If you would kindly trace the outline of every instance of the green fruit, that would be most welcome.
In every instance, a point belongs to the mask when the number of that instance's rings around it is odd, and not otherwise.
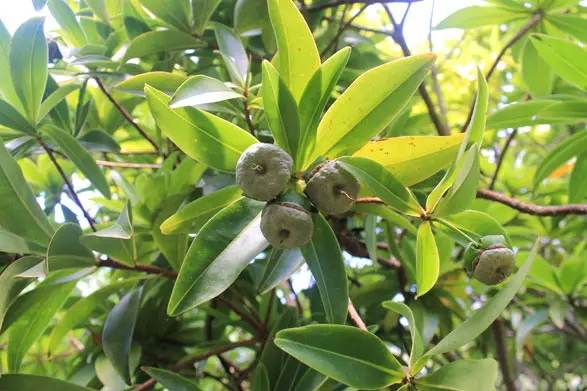
[[[472,274],[474,278],[487,285],[495,285],[501,283],[511,275],[515,268],[515,253],[510,249],[501,245],[496,245],[493,247],[485,250],[481,250],[479,255],[472,265]]]
[[[336,215],[344,213],[350,210],[353,206],[360,190],[360,182],[351,174],[345,170],[335,161],[328,161],[317,168],[317,172],[312,175],[305,189],[305,192],[317,208],[325,214]]]
[[[312,237],[314,225],[311,214],[298,204],[291,202],[274,202],[266,205],[262,213],[261,226],[261,231],[265,237],[273,247],[284,249],[291,249],[301,247],[307,244]]]
[[[282,149],[272,144],[260,143],[252,145],[243,152],[237,163],[236,174],[236,182],[241,188],[245,196],[254,199],[262,201],[268,201],[273,199],[281,193],[291,178],[293,173],[293,159]]]

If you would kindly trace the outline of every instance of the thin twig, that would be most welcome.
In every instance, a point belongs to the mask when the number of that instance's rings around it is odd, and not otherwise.
[[[369,5],[381,3],[410,3],[408,4],[424,1],[422,0],[339,0],[332,2],[323,4],[319,4],[306,8],[310,12],[315,12],[347,4],[367,4]]]
[[[363,11],[372,3],[365,3],[357,13],[351,17],[347,23],[343,24],[342,23],[343,21],[341,20],[341,26],[338,31],[334,38],[330,41],[328,45],[324,48],[320,54],[322,58],[338,40],[342,34],[351,24],[355,19],[363,13]]]
[[[149,274],[161,275],[166,278],[173,280],[177,279],[177,273],[170,270],[157,267],[158,266],[143,264],[135,261],[135,266],[131,266],[124,263],[114,258],[109,257],[106,259],[100,259],[98,263],[98,267],[107,267],[115,269],[143,272]]]
[[[506,391],[518,391],[515,382],[515,375],[512,370],[510,363],[506,338],[504,328],[503,319],[499,318],[492,323],[492,329],[496,350],[497,361],[498,361],[501,371]]]
[[[301,315],[303,315],[303,308],[301,304],[301,302],[293,287],[293,284],[291,278],[288,278],[287,280],[288,286],[292,295],[294,296],[295,301],[298,312]]]
[[[140,169],[159,169],[163,166],[159,164],[134,163],[120,162],[115,162],[100,160],[95,160],[98,165],[109,167],[131,168]]]
[[[517,127],[509,134],[507,138],[503,148],[499,154],[496,164],[496,168],[492,177],[490,183],[488,187],[489,190],[493,190],[494,187],[506,153],[518,131]]]
[[[42,148],[44,149],[52,162],[58,171],[69,191],[70,195],[76,204],[81,210],[84,216],[88,222],[92,230],[96,233],[96,228],[94,224],[93,220],[89,214],[84,207],[67,175],[65,173],[55,157],[53,152],[42,138],[40,135],[37,139]]]
[[[233,310],[236,313],[244,320],[252,326],[262,336],[266,335],[267,331],[266,327],[245,311],[239,307],[231,301],[222,297],[221,295],[217,297],[218,302],[227,306]]]
[[[102,80],[98,77],[94,77],[95,80],[99,87],[109,100],[117,109],[121,113],[128,123],[132,125],[141,135],[145,139],[157,150],[159,150],[158,146],[155,142],[136,122],[129,113],[112,95]]]
[[[351,299],[349,297],[348,304],[348,309],[349,315],[358,328],[365,331],[369,331],[368,330],[364,322],[361,318],[354,305]]]
[[[248,129],[251,134],[251,135],[255,136],[255,127],[253,123],[252,122],[249,107],[248,97],[249,98],[248,92],[249,94],[248,87],[244,89],[243,94],[244,99],[243,108],[243,112],[248,128]]]

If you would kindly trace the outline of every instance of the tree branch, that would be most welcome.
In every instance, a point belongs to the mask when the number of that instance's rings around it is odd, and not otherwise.
[[[261,336],[265,336],[267,333],[266,327],[245,311],[239,307],[231,301],[222,297],[221,295],[216,298],[218,302],[227,306],[233,310],[236,313],[244,320],[252,326]]]
[[[339,21],[341,24],[337,33],[333,39],[329,43],[322,51],[319,56],[323,57],[333,45],[335,45],[342,34],[352,23],[357,17],[361,15],[366,8],[373,3],[365,3],[361,9],[353,16],[349,20],[348,22],[343,24],[344,20]]]
[[[361,318],[354,305],[350,297],[349,296],[348,305],[348,309],[349,315],[358,328],[365,331],[369,331],[368,330],[364,322]]]
[[[308,12],[314,12],[319,11],[330,8],[337,7],[341,5],[352,4],[365,4],[369,5],[381,3],[409,3],[407,4],[424,1],[422,0],[338,0],[328,3],[315,5],[307,8]]]
[[[115,269],[142,272],[149,274],[160,275],[166,278],[173,280],[177,279],[178,274],[170,270],[157,267],[158,266],[144,264],[136,262],[134,267],[126,264],[114,258],[109,257],[106,259],[100,259],[98,262],[98,267],[107,267]]]
[[[516,135],[518,131],[517,127],[509,134],[507,138],[503,148],[497,159],[496,168],[492,177],[490,183],[488,187],[489,190],[493,190],[494,187],[506,153],[509,148],[511,143]]]
[[[515,376],[510,365],[508,350],[504,328],[503,319],[499,318],[492,323],[492,329],[496,350],[497,361],[498,361],[501,371],[505,387],[507,391],[518,391],[515,382]]]
[[[121,113],[128,123],[132,125],[141,135],[145,139],[159,152],[159,147],[155,142],[135,121],[126,109],[113,97],[104,83],[99,77],[94,77],[99,87],[109,100],[117,109]]]

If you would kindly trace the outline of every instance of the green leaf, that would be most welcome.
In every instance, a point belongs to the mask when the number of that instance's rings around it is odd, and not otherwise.
[[[10,328],[9,343],[6,350],[9,371],[15,373],[19,372],[21,364],[27,352],[35,342],[37,342],[51,321],[56,312],[61,308],[75,287],[76,281],[62,283],[55,283],[50,290],[43,290],[43,295],[36,295],[33,304],[12,323]],[[20,301],[17,301],[14,306],[18,305]],[[36,291],[32,291],[28,294],[31,294]]]
[[[191,381],[180,375],[176,373],[161,369],[152,367],[148,367],[144,369],[146,373],[170,391],[200,391],[199,387]]]
[[[88,151],[93,152],[107,152],[117,154],[120,152],[120,146],[113,137],[101,129],[91,129],[78,138],[78,140]]]
[[[16,31],[12,39],[10,47],[10,67],[13,86],[18,96],[31,123],[36,120],[38,111],[40,107],[46,84],[47,76],[48,49],[45,36],[43,31],[44,19],[36,17],[30,19],[21,25]]]
[[[294,272],[302,266],[304,259],[299,249],[286,250],[273,248],[268,261],[264,270],[258,290],[260,294],[264,294],[274,288],[282,282],[289,278]]]
[[[571,175],[569,182],[569,203],[578,203],[582,202],[587,195],[587,153],[582,153],[584,154],[578,156],[573,169]]]
[[[421,368],[425,363],[428,357],[455,350],[474,339],[490,326],[497,317],[501,315],[518,290],[524,282],[538,250],[539,246],[537,242],[534,246],[532,251],[523,265],[519,270],[503,288],[490,300],[480,309],[475,311],[474,314],[453,330],[436,345],[422,356],[418,363],[418,368]]]
[[[532,97],[535,98],[549,95],[552,91],[554,79],[551,67],[539,56],[535,47],[530,41],[526,41],[521,56],[521,75]]]
[[[274,388],[276,390],[292,390],[297,380],[303,376],[304,370],[306,367],[293,357],[289,356],[286,359],[283,365],[282,370]]]
[[[583,100],[572,100],[568,101],[565,101],[549,105],[540,111],[538,115],[539,121],[547,123],[566,123],[573,124],[587,120],[587,101]]]
[[[242,98],[241,94],[236,92],[219,80],[203,75],[198,75],[188,79],[176,90],[168,107],[177,108],[188,106],[194,106],[223,101],[229,99]]]
[[[204,32],[206,25],[217,8],[221,1],[219,0],[192,0],[192,9],[193,31],[197,34],[201,36]]]
[[[265,60],[262,65],[263,102],[265,114],[272,134],[274,137],[277,145],[283,148],[289,155],[293,157],[298,168],[300,158],[297,154],[304,151],[299,149],[300,141],[300,122],[298,109],[296,101],[277,71],[270,62]]]
[[[324,375],[312,369],[308,368],[303,376],[297,384],[294,391],[318,391],[323,384],[329,379]]]
[[[69,84],[62,87],[60,87],[52,93],[42,102],[38,115],[37,119],[37,123],[41,121],[55,106],[65,99],[67,95],[76,90],[80,88],[80,86],[76,84]]]
[[[49,0],[48,5],[51,14],[60,26],[61,27],[60,32],[61,35],[69,45],[76,47],[81,47],[89,43],[85,33],[81,27],[74,13],[67,3],[63,0]]]
[[[439,254],[435,239],[433,234],[431,225],[429,221],[423,221],[420,226],[417,233],[416,267],[417,297],[421,296],[428,292],[435,284],[439,276],[440,264]]]
[[[282,370],[282,364],[285,360],[287,356],[282,350],[278,348],[274,342],[275,335],[281,330],[297,326],[297,320],[296,309],[289,307],[285,307],[279,318],[275,321],[270,333],[267,338],[266,343],[260,355],[259,364],[264,366],[266,370],[270,385],[275,385]]]
[[[569,33],[580,41],[585,42],[587,41],[587,20],[579,15],[566,14],[562,14],[548,13],[546,19],[559,29]]]
[[[408,325],[412,341],[412,344],[410,354],[410,366],[414,365],[417,359],[422,355],[423,351],[422,338],[418,329],[416,323],[414,316],[410,308],[406,305],[402,303],[390,301],[386,301],[381,304],[385,308],[393,311],[401,315],[408,321]],[[416,374],[412,372],[413,376]]]
[[[122,9],[124,24],[125,31],[127,36],[129,40],[133,40],[142,34],[150,31],[150,28],[145,21],[142,15],[137,10],[131,1],[132,0],[124,0],[122,4]]]
[[[0,330],[3,330],[3,325],[5,316],[10,306],[16,299],[22,290],[23,290],[33,281],[29,279],[16,278],[20,273],[24,272],[37,264],[42,260],[38,257],[26,256],[12,263],[5,268],[0,275]]]
[[[268,0],[269,16],[276,36],[279,55],[278,66],[280,75],[298,103],[303,92],[311,78],[321,65],[320,56],[311,32],[296,5],[290,0]]]
[[[10,66],[10,57],[9,59],[10,52],[11,36],[9,32],[2,21],[0,19],[0,75],[11,75]],[[0,95],[21,113],[25,113],[24,109],[13,85],[11,77],[2,77],[0,80]]]
[[[178,88],[187,80],[187,77],[182,75],[172,73],[156,71],[158,72],[149,72],[133,76],[115,85],[114,88],[119,90],[141,96],[145,96],[144,90],[146,85],[150,86],[169,95],[173,95]]]
[[[159,19],[165,22],[171,26],[189,33],[191,32],[191,26],[189,18],[190,16],[190,7],[189,0],[171,0],[163,2],[156,0],[139,0],[140,3]]]
[[[399,211],[418,216],[422,213],[422,209],[415,197],[410,190],[398,181],[391,173],[378,163],[370,159],[357,157],[343,157],[337,160],[345,169],[360,179],[362,183],[366,184],[371,191],[385,202],[389,206]]]
[[[125,382],[118,373],[111,362],[104,354],[98,356],[94,362],[94,372],[93,376],[98,378],[106,390],[119,390],[121,391],[127,389],[127,386]]]
[[[170,98],[162,92],[158,91],[146,85],[145,91],[151,112],[162,131],[187,155],[204,164],[222,171],[232,172],[236,171],[236,164],[242,152],[257,141],[255,137],[239,127],[227,121],[198,109],[190,108],[170,109],[168,105]]]
[[[350,46],[342,49],[328,59],[316,71],[306,86],[299,102],[300,130],[300,143],[299,166],[304,167],[312,162],[307,161],[315,146],[318,125],[324,109],[334,90],[341,75],[350,57],[351,51]]]
[[[551,118],[541,118],[539,115],[542,110],[550,106],[559,102],[555,100],[533,100],[526,102],[521,102],[507,106],[497,111],[488,117],[486,125],[488,129],[496,129],[515,128],[523,126],[531,126],[541,124],[568,123],[568,120],[559,120]]]
[[[36,200],[22,173],[21,169],[11,156],[4,146],[4,142],[0,138],[0,224],[19,236],[46,246],[53,235],[54,230]]]
[[[137,255],[136,244],[135,245],[132,211],[130,206],[130,202],[127,201],[115,224],[105,229],[81,236],[81,243],[91,249],[117,258],[121,261],[132,266],[135,264]]]
[[[244,87],[249,68],[249,61],[244,47],[239,37],[235,34],[233,30],[220,23],[214,23],[214,29],[219,48],[226,65],[228,71],[234,83]]]
[[[0,125],[8,128],[34,136],[35,136],[37,132],[33,124],[20,114],[20,112],[6,101],[0,99]]]
[[[359,149],[393,121],[420,85],[435,59],[435,55],[427,53],[400,59],[374,68],[363,74],[353,82],[328,110],[322,119],[318,127],[317,134],[316,149],[307,162],[312,162],[319,156],[334,158],[347,154],[351,154]]]
[[[104,352],[124,381],[128,384],[131,376],[129,364],[129,358],[134,330],[141,301],[142,288],[137,288],[125,295],[114,307],[106,319],[102,335],[102,343]]]
[[[259,363],[255,369],[252,375],[251,386],[251,391],[271,391],[271,387],[266,367],[263,363]]]
[[[391,208],[385,205],[381,204],[363,203],[354,205],[353,211],[379,216],[384,219],[399,227],[407,229],[407,231],[415,235],[418,229],[403,215],[397,212]]]
[[[52,125],[48,125],[43,128],[43,132],[47,134],[59,147],[84,175],[106,198],[110,198],[111,195],[109,186],[105,176],[101,169],[99,168],[91,154],[72,136],[67,132]]]
[[[84,387],[57,379],[42,376],[34,375],[7,374],[0,377],[0,389],[8,391],[36,391],[40,390],[51,391],[92,391],[92,389]]]
[[[183,200],[185,198],[183,194],[179,194],[179,195],[168,197],[161,210],[153,223],[152,234],[155,242],[167,260],[174,270],[179,270],[186,253],[188,245],[188,237],[187,233],[181,233],[173,235],[167,235],[162,233],[160,229],[161,223],[167,218],[171,216],[174,211],[176,211],[179,205]]]
[[[377,231],[376,233],[377,225],[377,220],[376,216],[372,215],[366,215],[365,218],[364,233],[365,231],[365,241],[369,257],[375,265],[377,262]]]
[[[575,43],[556,37],[540,34],[533,34],[530,38],[538,53],[546,63],[550,65],[555,73],[565,80],[576,85],[582,89],[587,89],[587,71],[584,66],[587,61],[587,50]]]
[[[199,305],[219,295],[232,284],[253,258],[269,245],[260,230],[261,213],[264,203],[245,198],[241,198],[223,209],[204,225],[192,243],[185,258],[169,302],[168,309],[169,315],[175,316]]]
[[[450,363],[431,374],[415,380],[414,384],[417,386],[418,391],[437,391],[441,390],[462,391],[468,391],[472,390],[483,391],[493,391],[498,377],[498,365],[496,361],[492,359],[483,359],[481,360],[460,360]]]
[[[53,266],[57,269],[70,268],[82,268],[95,266],[95,259],[92,251],[81,244],[80,239],[84,232],[79,225],[71,223],[65,223],[57,229],[48,247],[46,258],[47,265],[46,270],[49,271]]]
[[[572,158],[584,152],[587,144],[587,132],[583,131],[580,131],[560,142],[544,159],[542,159],[536,170],[533,181],[534,188],[537,188],[539,184],[557,168]]]
[[[516,331],[515,342],[516,351],[522,352],[526,339],[531,336],[532,331],[538,326],[547,321],[549,316],[548,314],[548,310],[540,310],[529,316],[524,318],[524,319],[518,327]]]
[[[237,0],[234,11],[234,28],[238,34],[244,37],[259,35],[261,34],[264,24],[268,23],[271,28],[269,19],[267,2],[262,0]]]
[[[302,253],[315,280],[317,285],[325,312],[326,318],[330,323],[337,323],[344,324],[346,320],[348,307],[348,298],[349,298],[346,274],[343,256],[336,236],[329,224],[321,214],[313,215],[314,229],[312,239],[308,244],[301,248]]]
[[[11,253],[24,254],[32,252],[28,245],[26,240],[11,232],[7,231],[2,227],[0,225],[0,252]]]
[[[449,216],[444,219],[468,234],[473,236],[478,239],[484,236],[493,235],[504,235],[509,246],[512,246],[509,236],[499,222],[494,219],[491,215],[475,210],[468,210],[460,213]],[[455,240],[466,246],[469,242],[465,242],[461,236],[457,236],[451,235],[452,231],[444,229],[444,226],[440,224],[435,227],[450,235]]]
[[[138,36],[131,41],[125,53],[122,61],[123,63],[133,58],[140,58],[145,56],[162,52],[184,51],[190,49],[196,49],[204,45],[201,41],[189,34],[179,31],[178,30],[157,30],[144,33]]]
[[[405,375],[402,367],[381,340],[372,334],[354,327],[339,325],[312,325],[280,331],[275,338],[276,345],[308,366],[336,380],[353,388],[371,390],[377,389],[401,382]]]
[[[450,15],[440,22],[435,28],[436,30],[452,28],[469,29],[474,29],[480,27],[489,25],[493,26],[510,22],[517,19],[526,18],[530,16],[530,11],[520,11],[516,12],[509,9],[498,7],[470,6],[459,10]]]

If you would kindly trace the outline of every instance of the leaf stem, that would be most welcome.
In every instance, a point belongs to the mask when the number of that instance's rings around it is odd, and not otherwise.
[[[440,218],[433,218],[432,220],[436,222],[438,222],[444,225],[458,234],[467,240],[468,242],[473,243],[477,246],[480,246],[480,243],[467,234],[459,228],[445,220]]]

